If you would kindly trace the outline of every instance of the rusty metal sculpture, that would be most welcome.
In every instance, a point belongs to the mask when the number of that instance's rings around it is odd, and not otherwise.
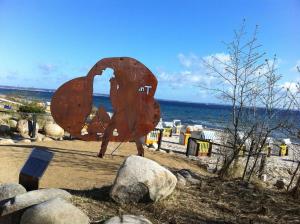
[[[117,57],[113,58],[105,58],[97,62],[88,73],[87,76],[76,78],[67,82],[57,89],[51,101],[51,112],[54,119],[58,124],[73,136],[80,139],[88,141],[102,141],[101,149],[97,155],[102,158],[106,151],[109,141],[116,141],[120,142],[129,141],[135,141],[139,155],[144,157],[144,150],[140,138],[146,135],[155,128],[160,118],[160,111],[159,104],[155,101],[154,96],[157,85],[157,80],[151,71],[144,65],[135,59],[127,57]],[[92,111],[93,95],[93,83],[95,75],[101,75],[106,68],[110,68],[114,70],[114,77],[110,79],[110,97],[113,109],[113,114],[111,118],[104,107],[99,107],[95,115],[89,123],[87,121]]]

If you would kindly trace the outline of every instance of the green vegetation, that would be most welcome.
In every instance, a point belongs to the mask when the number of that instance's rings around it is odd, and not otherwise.
[[[45,108],[40,106],[36,103],[34,102],[30,102],[32,103],[29,103],[25,105],[20,106],[18,111],[20,112],[29,113],[45,113]]]

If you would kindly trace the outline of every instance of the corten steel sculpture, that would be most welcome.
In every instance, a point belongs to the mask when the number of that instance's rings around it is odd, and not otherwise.
[[[76,78],[65,83],[55,92],[51,102],[51,112],[54,119],[58,124],[73,136],[80,139],[88,141],[102,141],[101,149],[97,156],[102,158],[106,151],[109,141],[116,141],[120,142],[129,141],[135,141],[139,155],[144,157],[144,150],[140,139],[154,129],[159,121],[160,117],[160,111],[159,104],[154,100],[154,96],[157,85],[157,80],[151,71],[144,65],[135,59],[127,57],[117,57],[113,58],[105,58],[97,62],[88,73],[87,76]],[[113,114],[111,118],[104,107],[99,107],[95,115],[90,122],[86,122],[92,110],[93,96],[93,80],[96,75],[101,75],[106,68],[110,68],[114,70],[114,77],[110,79],[110,97],[113,109]]]

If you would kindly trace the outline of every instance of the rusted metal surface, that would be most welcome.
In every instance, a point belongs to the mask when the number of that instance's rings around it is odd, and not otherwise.
[[[135,140],[139,155],[144,156],[143,148],[139,139],[154,129],[160,118],[160,111],[159,104],[155,101],[154,96],[157,85],[157,80],[151,71],[144,65],[135,59],[127,57],[116,57],[114,58],[105,58],[97,62],[88,73],[87,76],[76,78],[67,82],[57,89],[51,101],[51,112],[54,119],[58,124],[72,135],[80,139],[88,141],[102,141],[101,150],[99,153],[99,158],[104,155],[109,141],[116,141],[121,142]],[[93,96],[93,83],[95,75],[101,75],[106,68],[110,68],[114,70],[114,77],[110,79],[110,97],[113,109],[113,116],[110,118],[106,110],[102,107],[98,108],[96,115],[90,122],[86,122],[92,110]]]

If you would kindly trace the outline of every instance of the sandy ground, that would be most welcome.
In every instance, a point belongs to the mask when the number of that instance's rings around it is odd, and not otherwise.
[[[126,157],[132,154],[137,154],[135,144],[131,143],[123,143],[114,154],[112,157],[110,154],[120,143],[110,143],[107,152],[106,157],[103,159],[96,157],[100,144],[99,142],[85,142],[76,140],[70,141],[58,141],[23,144],[19,143],[12,145],[0,145],[0,183],[11,182],[18,182],[18,175],[33,147],[39,147],[50,150],[54,153],[54,157],[40,182],[40,188],[48,188],[52,187],[56,188],[73,189],[89,189],[112,184],[119,167]],[[145,149],[145,157],[149,158],[171,169],[182,169],[187,168],[193,170],[194,172],[201,173],[201,169],[192,161],[172,155],[155,151],[155,152]]]

